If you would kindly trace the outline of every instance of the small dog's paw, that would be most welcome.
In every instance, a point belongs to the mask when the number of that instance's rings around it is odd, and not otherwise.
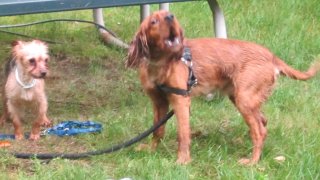
[[[30,134],[30,135],[29,139],[35,141],[40,139],[40,134]]]
[[[52,126],[52,122],[51,121],[47,119],[48,120],[43,120],[41,124],[41,126],[46,127],[51,127]]]
[[[16,140],[20,140],[24,139],[24,138],[23,134],[18,133],[20,134],[15,134],[15,138]]]

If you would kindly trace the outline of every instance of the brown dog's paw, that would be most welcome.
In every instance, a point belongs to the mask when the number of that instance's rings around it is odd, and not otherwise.
[[[241,158],[238,162],[240,165],[249,166],[255,165],[257,162],[252,160],[253,159],[247,158]]]
[[[29,139],[35,141],[40,139],[40,134],[30,134],[30,135]]]
[[[135,151],[150,151],[152,149],[150,145],[148,144],[146,144],[142,143],[138,145],[135,149]]]
[[[176,163],[181,165],[185,165],[191,162],[191,158],[190,153],[189,151],[185,151],[183,152],[178,152],[178,158],[176,162]]]
[[[182,165],[186,165],[190,163],[192,161],[190,157],[185,157],[187,156],[183,157],[178,157],[178,158],[176,162],[177,164]]]

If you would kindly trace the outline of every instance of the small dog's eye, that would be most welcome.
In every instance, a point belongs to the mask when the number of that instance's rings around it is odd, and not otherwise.
[[[151,22],[152,26],[153,25],[159,22],[158,19],[152,19]]]
[[[34,58],[30,58],[32,59],[29,59],[30,64],[34,64],[35,63],[35,59]]]
[[[48,62],[48,58],[46,58],[45,61],[46,64]]]

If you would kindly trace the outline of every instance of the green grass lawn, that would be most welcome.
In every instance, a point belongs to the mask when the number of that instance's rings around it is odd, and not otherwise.
[[[197,179],[320,179],[320,102],[320,90],[319,76],[307,82],[300,82],[283,77],[279,78],[273,94],[263,108],[268,121],[268,137],[265,144],[261,160],[257,165],[250,167],[241,167],[237,161],[251,152],[251,144],[247,127],[239,114],[227,98],[217,96],[210,102],[201,97],[193,99],[191,122],[192,132],[201,132],[200,136],[192,139],[192,163],[183,167],[175,163],[177,146],[176,137],[176,123],[174,118],[167,123],[167,133],[156,152],[136,151],[135,145],[112,154],[97,156],[88,159],[76,160],[55,159],[51,161],[17,159],[7,153],[12,151],[41,153],[46,152],[80,152],[104,148],[128,139],[152,126],[152,112],[151,103],[142,91],[136,70],[125,68],[126,51],[110,46],[105,46],[99,39],[99,35],[94,27],[77,23],[54,23],[21,28],[15,28],[10,30],[40,38],[63,42],[60,44],[49,44],[51,57],[50,67],[51,71],[46,87],[49,104],[48,114],[55,124],[64,120],[74,119],[85,120],[89,119],[102,123],[104,127],[102,133],[59,138],[48,136],[35,143],[25,140],[18,142],[13,141],[10,148],[0,150],[0,179],[69,179],[120,179],[126,177],[143,180],[152,179],[172,179],[176,180]],[[224,12],[227,24],[228,35],[229,39],[239,39],[251,41],[264,45],[294,68],[305,70],[316,58],[320,59],[320,3],[316,0],[284,0],[280,1],[240,0],[218,1]],[[205,0],[199,2],[177,3],[170,6],[171,10],[180,21],[187,37],[213,37],[211,12]],[[113,31],[124,41],[129,43],[139,25],[139,7],[123,7],[105,9],[104,13],[107,27]],[[0,24],[16,24],[56,18],[92,19],[91,11],[68,12],[8,17],[0,17]],[[10,42],[21,37],[0,33],[0,61],[3,66],[10,51]],[[0,129],[0,133],[13,133],[12,125],[8,123]],[[280,162],[273,159],[278,156],[284,156],[286,161]],[[30,130],[31,120],[25,122],[26,131]],[[156,10],[158,6],[153,5],[151,10]],[[150,141],[150,137],[142,142],[146,143]]]

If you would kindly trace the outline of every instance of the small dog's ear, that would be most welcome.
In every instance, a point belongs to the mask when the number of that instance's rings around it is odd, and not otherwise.
[[[13,47],[18,46],[16,45],[21,45],[23,43],[21,41],[17,40],[16,40],[12,42],[11,45]]]
[[[131,43],[129,47],[128,54],[128,58],[126,62],[126,67],[132,67],[130,68],[138,67],[144,58],[149,58],[149,49],[146,34],[145,35],[144,31],[140,30],[136,35],[134,39]]]

